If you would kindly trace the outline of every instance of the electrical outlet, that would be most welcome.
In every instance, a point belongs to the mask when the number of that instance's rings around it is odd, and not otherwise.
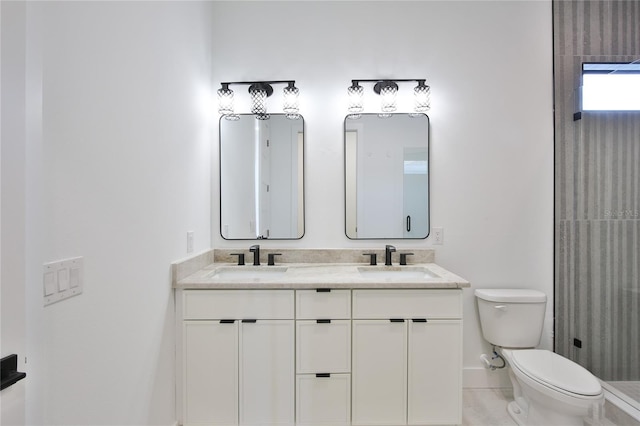
[[[194,249],[194,231],[188,231],[187,234],[187,253],[192,253]]]
[[[444,242],[444,233],[443,228],[439,227],[434,227],[433,229],[432,227],[433,237],[433,244],[436,245],[442,245]]]

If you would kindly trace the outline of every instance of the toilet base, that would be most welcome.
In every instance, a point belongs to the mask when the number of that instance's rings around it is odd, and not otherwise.
[[[521,410],[516,401],[512,401],[508,403],[507,410],[512,419],[515,421],[518,426],[525,426],[526,417],[525,413]]]
[[[594,421],[594,419],[565,416],[546,412],[543,414],[535,411],[535,407],[530,407],[530,411],[523,411],[516,401],[511,401],[507,407],[507,411],[518,426],[583,426],[590,425],[599,426],[602,424],[598,421]]]

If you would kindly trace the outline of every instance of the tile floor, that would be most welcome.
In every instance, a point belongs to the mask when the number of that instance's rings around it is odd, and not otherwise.
[[[640,381],[608,381],[607,383],[618,389],[631,398],[636,401],[640,401]]]
[[[500,388],[490,389],[475,389],[463,389],[463,426],[517,426],[506,411],[507,404],[513,397],[512,390]],[[602,426],[634,426],[639,423],[620,416],[621,420],[614,422],[607,418],[604,419]]]
[[[496,388],[494,389],[463,389],[463,426],[518,426],[511,418],[506,410],[507,404],[513,396],[511,389]]]

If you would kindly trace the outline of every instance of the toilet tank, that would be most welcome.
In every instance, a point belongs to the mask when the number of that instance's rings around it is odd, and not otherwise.
[[[525,289],[475,289],[475,295],[477,299],[480,321],[483,335],[486,340],[494,345],[509,348],[533,348],[539,344],[542,333],[545,314],[546,300],[546,295],[540,291]]]

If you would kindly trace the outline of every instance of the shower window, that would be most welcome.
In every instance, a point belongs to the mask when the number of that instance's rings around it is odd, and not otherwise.
[[[640,111],[640,63],[634,62],[632,63],[584,63],[582,67],[582,82],[581,111]]]

